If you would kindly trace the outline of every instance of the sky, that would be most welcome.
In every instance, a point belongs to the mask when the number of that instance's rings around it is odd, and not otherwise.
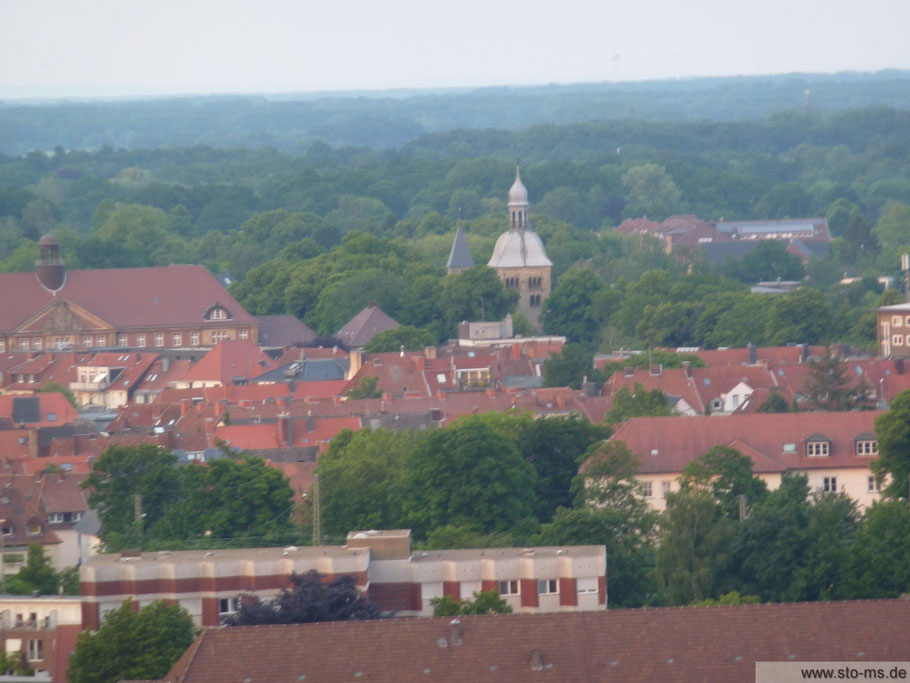
[[[906,0],[553,0],[249,0],[0,0],[0,98],[114,97],[171,94],[266,93],[456,87],[641,80],[709,75],[748,75],[799,72],[871,71],[889,68],[910,69],[910,3]]]

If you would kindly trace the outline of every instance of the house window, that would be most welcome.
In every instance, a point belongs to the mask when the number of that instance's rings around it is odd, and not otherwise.
[[[784,443],[782,449],[783,453],[796,453],[797,449],[796,443]]]
[[[877,493],[881,491],[880,485],[875,476],[869,475],[867,478],[867,491],[871,493]]]
[[[512,595],[519,595],[519,580],[505,580],[503,581],[499,581],[499,593],[501,596]]]
[[[666,498],[667,494],[671,493],[672,487],[672,481],[662,481],[662,497]]]
[[[806,446],[807,450],[807,456],[812,457],[825,457],[829,455],[829,441],[813,441],[811,442],[807,442]]]
[[[29,639],[27,647],[27,657],[28,661],[43,661],[43,640]]]
[[[2,532],[3,536],[8,537],[10,537],[14,535],[14,530],[12,526],[10,525],[4,525],[2,528]]]
[[[41,350],[43,347],[43,342],[42,338],[34,338],[32,341],[32,349],[35,350]]]
[[[103,335],[98,335],[95,340],[96,346],[102,347],[106,345],[106,337]]]
[[[40,524],[28,524],[27,527],[27,536],[39,536],[42,532],[42,528]]]
[[[182,345],[182,334],[180,333],[174,333],[172,336],[172,342],[173,346],[178,347]]]
[[[124,347],[127,346],[128,341],[127,340],[127,335],[125,334],[118,334],[117,338],[117,342],[118,346]]]
[[[538,593],[542,595],[549,594],[554,594],[558,593],[558,579],[544,579],[542,580],[538,580]]]
[[[163,347],[164,345],[164,334],[162,333],[156,333],[155,336],[155,346],[158,347]]]
[[[46,414],[46,420],[50,422],[54,422],[57,421],[57,417],[56,413],[50,412]]]
[[[56,337],[54,344],[57,349],[63,349],[69,347],[71,343],[71,338],[67,336],[65,337]]]
[[[230,598],[223,598],[219,599],[219,615],[223,615],[232,614],[238,611],[239,607],[239,597],[232,597]]]
[[[597,577],[586,577],[584,578],[578,578],[576,583],[577,587],[577,591],[579,594],[594,593],[598,592]]]
[[[873,455],[878,455],[878,447],[877,440],[863,440],[856,442],[856,455],[860,456]]]
[[[198,332],[195,332],[191,333],[191,345],[194,346],[198,346],[200,343],[200,335]]]
[[[221,331],[216,331],[212,333],[212,343],[218,343],[227,339],[228,336],[226,331],[220,330]]]
[[[63,523],[64,519],[62,513],[49,513],[48,518],[48,524],[58,524]]]
[[[823,492],[837,492],[837,480],[835,476],[831,476],[829,477],[824,477],[823,482]]]
[[[239,339],[248,339],[248,330],[246,329],[241,329],[239,332]]]
[[[892,345],[898,346],[902,346],[904,342],[903,335],[898,334],[894,334],[892,337]]]
[[[529,296],[530,302],[530,306],[535,307],[539,307],[541,302],[541,295],[537,294],[533,294]]]
[[[910,327],[910,316],[907,316],[906,319],[906,326]]]
[[[210,310],[208,316],[208,320],[226,320],[230,317],[226,309],[220,306],[216,306]]]
[[[145,347],[146,343],[146,335],[144,334],[138,334],[137,337],[137,346],[140,347]]]
[[[92,347],[92,337],[87,335],[82,337],[82,345],[86,347]]]
[[[898,315],[894,315],[893,317],[892,315],[892,326],[895,327],[901,327],[902,325],[903,320],[902,316]]]
[[[642,496],[646,498],[651,498],[653,495],[652,482],[649,481],[645,482],[641,482],[641,486]]]
[[[19,349],[22,351],[27,351],[29,348],[29,340],[26,338],[20,338],[19,341]]]

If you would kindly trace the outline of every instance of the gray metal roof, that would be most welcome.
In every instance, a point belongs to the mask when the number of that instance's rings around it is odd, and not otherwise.
[[[458,227],[453,241],[447,263],[447,269],[471,268],[476,265],[471,256],[465,236],[461,227]]]
[[[501,234],[496,243],[493,254],[488,265],[495,268],[549,266],[553,265],[547,255],[540,237],[531,228],[512,228]]]

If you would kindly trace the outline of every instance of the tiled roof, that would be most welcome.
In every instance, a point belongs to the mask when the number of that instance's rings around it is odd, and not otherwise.
[[[314,331],[293,315],[283,315],[275,315],[257,316],[260,323],[258,338],[259,344],[266,347],[286,347],[295,344],[307,344],[315,340],[317,336]]]
[[[180,381],[219,381],[226,385],[233,384],[233,378],[250,379],[276,368],[275,362],[260,350],[259,346],[248,340],[227,340],[217,344],[182,377]]]
[[[361,679],[389,681],[518,681],[549,680],[565,682],[614,681],[754,681],[756,661],[842,661],[859,662],[910,660],[910,639],[894,636],[910,631],[910,601],[894,600],[615,610],[595,612],[473,616],[460,617],[456,632],[449,618],[402,619],[206,629],[163,679],[177,683],[222,683],[228,681],[347,681]]]
[[[874,424],[881,411],[850,411],[846,412],[813,412],[736,414],[724,417],[669,417],[631,418],[614,433],[611,440],[624,442],[631,451],[640,456],[640,473],[680,473],[688,463],[705,454],[714,446],[743,444],[751,450],[750,455],[761,452],[765,457],[762,463],[756,462],[755,471],[776,472],[822,468],[868,468],[870,458],[855,456],[854,439],[874,431]],[[823,434],[830,442],[830,455],[825,457],[807,457],[804,445],[806,439],[815,434]]]
[[[243,309],[204,267],[192,265],[171,265],[164,267],[82,270],[67,271],[64,286],[54,294],[43,288],[34,273],[0,273],[0,291],[15,293],[14,297],[5,295],[0,302],[0,330],[6,331],[14,329],[56,300],[64,299],[84,308],[119,329],[132,327],[198,325],[203,323],[203,314],[218,302],[228,311],[233,323],[258,325],[258,321]]]
[[[375,335],[385,331],[399,327],[399,323],[389,316],[374,304],[371,303],[357,314],[334,335],[349,348],[353,349],[362,347]]]
[[[12,396],[6,395],[0,396],[0,417],[10,418],[15,424],[33,428],[41,426],[52,426],[68,424],[77,420],[79,415],[62,393],[39,393],[32,396]]]

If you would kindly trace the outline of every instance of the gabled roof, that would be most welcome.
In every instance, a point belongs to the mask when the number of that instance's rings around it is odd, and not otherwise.
[[[910,631],[910,600],[883,600],[610,610],[593,612],[460,616],[454,626],[452,618],[413,618],[205,629],[163,679],[175,683],[221,683],[225,681],[350,681],[355,679],[393,681],[630,681],[754,681],[756,662],[907,661],[910,657],[910,639],[894,636]]]
[[[65,299],[120,329],[134,327],[196,325],[203,324],[203,314],[217,303],[227,310],[233,323],[258,325],[257,319],[247,313],[204,267],[193,265],[171,265],[165,267],[80,270],[68,271],[63,287],[54,294],[42,287],[34,273],[0,273],[0,291],[5,293],[0,302],[0,332],[15,329],[56,299]]]
[[[399,327],[399,323],[392,318],[371,302],[339,330],[335,336],[344,344],[352,349],[363,347],[372,337],[381,332]]]
[[[219,381],[225,385],[233,384],[235,378],[249,379],[274,369],[277,367],[274,361],[255,344],[248,340],[226,340],[217,344],[182,377],[180,381]]]
[[[462,228],[459,226],[456,231],[448,259],[447,264],[447,269],[464,269],[473,267],[476,265],[472,257]]]
[[[855,456],[854,442],[858,435],[873,433],[875,420],[883,411],[849,411],[845,412],[815,412],[736,414],[720,418],[707,416],[631,418],[621,426],[610,439],[623,442],[632,452],[640,455],[640,473],[679,473],[691,461],[707,453],[712,447],[720,445],[746,444],[751,449],[750,456],[760,452],[767,460],[768,466],[778,463],[777,473],[792,470],[842,468],[868,468],[869,458]],[[822,433],[831,443],[830,455],[826,457],[807,457],[802,444]],[[785,444],[795,446],[788,451],[784,449]]]
[[[71,423],[77,420],[79,415],[62,393],[39,393],[32,396],[0,396],[0,417],[8,418],[17,425],[22,425],[32,428],[36,427],[57,426]]]

